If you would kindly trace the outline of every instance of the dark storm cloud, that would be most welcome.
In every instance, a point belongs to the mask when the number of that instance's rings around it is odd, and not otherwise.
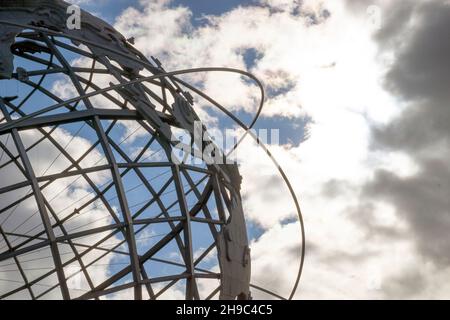
[[[396,172],[377,171],[374,180],[364,187],[363,195],[373,199],[388,201],[396,207],[398,213],[410,226],[419,251],[423,256],[432,260],[436,265],[445,266],[450,265],[450,87],[450,6],[447,1],[396,1],[386,12],[381,29],[375,37],[379,44],[381,53],[389,52],[393,53],[394,60],[385,77],[385,88],[408,106],[399,116],[386,126],[373,128],[372,148],[406,152],[415,162],[420,170],[414,176],[405,178],[398,176]],[[414,276],[401,281],[416,281]],[[389,291],[395,291],[393,286]]]
[[[399,297],[408,298],[414,298],[417,293],[422,291],[427,288],[427,283],[426,279],[423,274],[419,270],[415,269],[411,269],[406,272],[400,276],[392,277],[388,279],[383,283],[381,287],[387,298],[391,298],[394,299]]]
[[[381,19],[382,28],[376,33],[376,39],[382,48],[397,46],[401,45],[405,40],[402,36],[404,32],[409,30],[407,26],[411,19],[414,11],[420,4],[420,0],[406,0],[402,1],[397,1],[390,5],[387,10],[383,10],[380,17]],[[369,3],[373,1],[368,0],[365,2]]]
[[[426,256],[433,259],[436,264],[445,265],[450,264],[450,213],[449,215],[450,201],[449,193],[450,187],[450,175],[449,166],[439,161],[430,161],[427,163],[422,163],[422,172],[412,177],[406,178],[400,178],[395,173],[386,171],[377,171],[375,180],[370,184],[365,187],[365,193],[370,197],[390,202],[395,204],[398,214],[402,219],[406,220],[412,229],[414,238],[421,253]]]
[[[391,32],[400,26],[406,27],[405,20],[411,19],[411,13],[418,17],[419,26],[411,36],[405,35],[408,41],[396,56],[396,62],[387,75],[387,85],[390,90],[407,100],[430,100],[436,104],[447,103],[450,96],[449,83],[450,85],[450,6],[443,3],[430,2],[417,7],[413,10],[402,9],[399,13],[401,17],[391,17],[388,27]],[[380,41],[385,41],[391,37],[382,29],[378,36]]]
[[[395,62],[386,75],[386,88],[398,97],[411,105],[400,117],[385,128],[378,128],[374,130],[375,137],[374,142],[380,147],[403,149],[410,152],[418,151],[438,142],[444,143],[446,147],[450,147],[450,12],[450,6],[443,1],[434,1],[414,6],[410,3],[410,7],[406,9],[404,3],[400,4],[401,8],[393,10],[398,16],[392,15],[387,19],[385,28],[391,32],[382,29],[377,37],[382,48],[387,49],[386,45],[399,45],[402,49],[395,51]],[[417,25],[410,31],[408,22],[414,17]],[[401,43],[402,39],[408,41]]]

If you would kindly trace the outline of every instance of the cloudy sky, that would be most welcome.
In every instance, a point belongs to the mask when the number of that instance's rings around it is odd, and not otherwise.
[[[280,128],[282,145],[271,148],[287,172],[301,201],[307,232],[307,255],[304,273],[296,298],[450,298],[449,276],[450,178],[449,148],[450,142],[450,110],[448,106],[450,72],[450,3],[446,1],[364,1],[360,0],[324,1],[261,0],[250,1],[162,0],[133,2],[121,1],[118,7],[105,0],[95,4],[85,3],[86,8],[100,13],[126,35],[136,37],[136,46],[146,54],[157,56],[168,69],[207,66],[226,66],[249,70],[262,80],[269,94],[259,127]],[[276,172],[263,157],[252,157],[258,152],[249,145],[242,148],[241,156],[246,159],[241,166],[248,219],[258,226],[259,232],[252,246],[254,282],[274,288],[282,294],[288,293],[298,261],[298,226],[295,222],[293,206]],[[205,78],[205,90],[235,112],[252,112],[256,106],[254,92],[243,81],[212,75]]]
[[[304,272],[295,299],[379,299],[450,298],[450,211],[450,110],[448,103],[450,96],[450,2],[445,0],[346,0],[332,1],[310,0],[220,0],[82,0],[73,2],[108,21],[127,37],[134,37],[136,47],[146,55],[158,57],[167,70],[209,66],[223,66],[248,70],[263,82],[268,96],[257,128],[279,128],[281,145],[271,145],[270,149],[285,170],[299,198],[305,221],[307,250]],[[299,261],[299,229],[292,201],[276,170],[260,149],[245,140],[239,152],[245,210],[252,239],[252,282],[286,296],[292,287]],[[254,86],[238,77],[210,74],[192,79],[201,82],[204,90],[234,113],[246,119],[257,110],[258,96]],[[230,124],[201,100],[197,100],[198,113],[213,127],[222,128]]]

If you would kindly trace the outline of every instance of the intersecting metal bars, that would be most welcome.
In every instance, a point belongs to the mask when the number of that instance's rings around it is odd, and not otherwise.
[[[131,163],[126,163],[128,164],[123,164],[123,165],[127,170],[132,168],[132,167],[136,168],[140,167],[140,163],[139,165]],[[86,83],[86,81],[81,77],[77,75],[73,74],[74,78],[71,79],[74,81],[74,79],[79,81],[79,83]],[[174,229],[172,227],[172,232],[176,232],[174,233],[180,232],[180,228],[178,227]],[[110,139],[106,134],[103,138],[108,141],[107,142],[107,143],[111,143]],[[217,221],[213,221],[211,218],[210,221],[205,220],[205,222],[210,223],[217,223]],[[85,71],[89,71],[86,69],[87,70],[82,70],[72,69],[74,71],[78,71],[80,72]],[[198,192],[195,188],[195,192],[198,198]],[[178,189],[182,189],[182,186],[178,185]],[[187,216],[187,217],[191,216],[191,215],[188,211]],[[117,146],[113,146],[117,151],[118,147]],[[54,179],[58,178],[58,176],[53,176]],[[160,84],[158,84],[162,86],[162,79]],[[164,92],[165,94],[165,88],[162,88]],[[104,72],[99,70],[98,73]],[[166,97],[162,100],[166,101]],[[184,191],[182,190],[183,192],[183,199],[184,197]],[[151,96],[147,91],[145,92]],[[162,104],[160,100],[158,102]],[[118,163],[116,167],[119,167]],[[187,205],[185,205],[185,206],[187,210]],[[148,280],[144,282],[148,283]],[[57,68],[61,69],[59,66]],[[190,182],[191,186],[192,188],[192,182],[191,184]],[[201,221],[200,219],[196,221]],[[99,124],[99,121],[96,123]],[[144,164],[141,166],[145,166]],[[190,273],[194,273],[193,271]],[[49,93],[48,91],[46,94]],[[58,225],[58,221],[57,224],[55,225]],[[185,172],[182,173],[185,174]],[[162,207],[164,207],[163,204]],[[146,276],[143,277],[146,278]]]
[[[63,299],[70,299],[70,294],[67,285],[57,244],[56,239],[45,204],[43,195],[42,194],[31,164],[21,139],[16,128],[12,132],[13,139],[27,174],[27,178],[31,181],[34,195],[41,217],[46,233],[50,243],[50,247],[52,254],[58,279],[60,283],[61,292]],[[12,121],[2,100],[0,102],[0,108],[7,121]]]
[[[111,170],[123,217],[126,223],[126,231],[130,256],[130,261],[132,269],[133,279],[135,283],[134,292],[135,299],[140,300],[142,299],[142,289],[140,284],[141,280],[140,271],[140,267],[138,259],[137,248],[136,242],[134,236],[134,229],[128,203],[122,181],[120,176],[120,172],[108,141],[108,139],[98,116],[94,116],[93,124],[103,147],[108,162],[111,166]],[[68,62],[58,49],[47,36],[43,35],[46,43],[52,50],[62,65],[66,68],[75,87],[80,95],[84,95],[86,94]],[[89,99],[83,99],[85,106],[89,109],[94,109]]]

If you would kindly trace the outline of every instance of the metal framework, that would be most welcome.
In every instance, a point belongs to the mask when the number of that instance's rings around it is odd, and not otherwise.
[[[263,92],[260,82],[247,72],[225,68],[205,68],[166,72],[158,60],[149,61],[126,39],[106,23],[83,11],[81,30],[67,30],[65,23],[67,3],[61,1],[0,1],[0,78],[26,89],[15,92],[10,87],[0,100],[0,275],[0,299],[15,298],[47,299],[51,298],[80,299],[123,298],[156,299],[182,292],[185,299],[249,299],[251,287],[279,298],[283,297],[266,289],[250,284],[250,253],[240,193],[241,178],[236,165],[208,164],[197,158],[195,152],[188,153],[178,149],[181,142],[173,139],[174,133],[181,129],[194,134],[193,124],[198,118],[193,108],[193,99],[186,89],[197,94],[221,110],[247,131],[254,125],[262,108],[263,96],[258,113],[248,127],[210,97],[176,75],[208,71],[236,72],[254,79]],[[303,266],[304,250],[303,222],[297,200],[287,178],[267,149],[263,146],[276,165],[292,194],[300,218],[302,249],[299,270],[290,298],[296,291]],[[69,96],[61,97],[47,85],[61,80]],[[172,160],[175,149],[180,158],[194,160],[192,165]],[[200,145],[193,145],[194,149],[213,145],[212,139]],[[35,154],[48,150],[48,157]],[[44,164],[38,163],[41,158],[47,159]]]

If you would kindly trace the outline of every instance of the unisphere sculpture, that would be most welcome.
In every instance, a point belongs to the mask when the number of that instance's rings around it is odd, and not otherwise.
[[[194,151],[214,144],[208,139],[191,145],[193,152],[179,151],[180,140],[174,139],[181,129],[192,136],[198,128],[194,124],[198,119],[193,107],[193,98],[184,88],[199,93],[196,89],[179,79],[176,75],[197,71],[219,71],[247,73],[224,68],[211,68],[166,72],[156,58],[149,62],[131,43],[104,21],[82,11],[80,28],[67,28],[67,3],[59,0],[26,1],[0,1],[0,299],[92,299],[117,298],[151,299],[166,298],[205,299],[250,299],[250,253],[240,193],[241,178],[236,164],[208,163],[196,156]],[[214,158],[227,159],[218,149],[214,148]],[[206,127],[200,126],[200,135],[207,136]],[[196,160],[188,164],[187,158]]]

